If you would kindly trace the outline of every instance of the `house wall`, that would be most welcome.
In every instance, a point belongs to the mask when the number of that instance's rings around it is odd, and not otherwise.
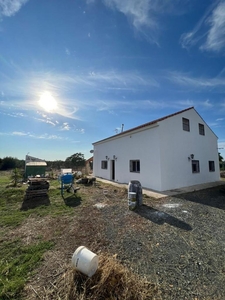
[[[108,180],[112,180],[112,166],[113,154],[118,158],[115,161],[115,182],[125,183],[129,183],[130,180],[138,180],[143,187],[150,187],[156,190],[161,190],[161,177],[160,173],[161,169],[160,164],[159,138],[158,131],[158,126],[154,125],[154,127],[146,127],[145,130],[133,132],[129,134],[123,134],[121,137],[117,136],[107,141],[99,142],[94,144],[94,166],[93,168],[94,176],[102,177]],[[130,160],[140,160],[140,173],[130,172]],[[106,156],[110,158],[108,161],[108,169],[101,169],[101,161],[106,160]]]
[[[206,124],[194,109],[192,109],[185,112],[166,119],[159,123],[160,143],[160,153],[162,182],[162,190],[172,189],[220,180],[218,159],[217,138]],[[200,173],[192,173],[192,164],[190,159],[189,161],[190,154],[194,154],[194,160],[199,160],[200,164]],[[190,132],[183,130],[182,121],[182,117],[189,119],[190,123]],[[215,162],[215,172],[209,172],[208,160]],[[205,132],[204,136],[199,134],[199,130],[198,123],[204,124]]]

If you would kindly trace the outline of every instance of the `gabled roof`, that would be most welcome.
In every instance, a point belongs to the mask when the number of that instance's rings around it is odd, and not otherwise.
[[[93,156],[91,157],[90,158],[86,160],[86,162],[90,162],[93,161]]]
[[[93,143],[93,145],[100,142],[105,141],[114,137],[116,137],[121,136],[125,134],[130,133],[139,129],[152,125],[157,124],[157,123],[169,118],[177,115],[192,109],[194,109],[194,107],[190,107],[186,109],[185,109],[169,115],[163,117],[152,121],[141,125],[128,130],[124,131],[120,133],[104,139]]]

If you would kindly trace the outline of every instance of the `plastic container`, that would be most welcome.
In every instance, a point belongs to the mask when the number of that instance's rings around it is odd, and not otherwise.
[[[98,267],[98,256],[94,253],[88,249],[84,246],[81,246],[77,248],[72,257],[72,264],[75,269],[81,272],[89,277],[92,277],[95,273]]]
[[[61,177],[61,182],[65,184],[71,184],[73,181],[73,175],[71,174],[63,174]]]
[[[136,208],[137,204],[137,197],[136,192],[128,192],[128,205],[130,210],[134,210]]]

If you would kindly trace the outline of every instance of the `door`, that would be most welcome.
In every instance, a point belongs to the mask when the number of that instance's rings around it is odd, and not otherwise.
[[[115,160],[111,160],[111,180],[115,180]]]

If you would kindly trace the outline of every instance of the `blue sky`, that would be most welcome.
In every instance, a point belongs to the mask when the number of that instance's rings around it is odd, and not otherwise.
[[[64,159],[74,153],[81,152],[89,159],[92,143],[120,132],[122,123],[125,130],[192,106],[196,109],[218,137],[218,148],[225,148],[225,1],[165,0],[31,0],[0,0],[0,157],[11,156],[23,159],[27,154],[49,160]],[[225,149],[219,149],[221,153],[225,159]]]

